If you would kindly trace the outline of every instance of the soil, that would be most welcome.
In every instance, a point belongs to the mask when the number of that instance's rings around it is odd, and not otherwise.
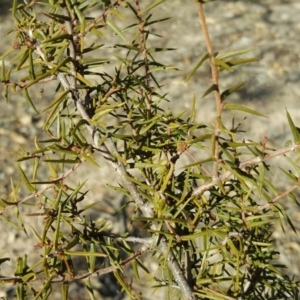
[[[300,124],[299,103],[300,89],[299,85],[300,77],[300,24],[299,20],[300,10],[300,3],[294,0],[234,1],[225,0],[223,1],[214,1],[206,5],[207,20],[215,51],[219,53],[248,48],[254,48],[248,55],[262,58],[257,62],[237,68],[235,72],[221,74],[220,79],[222,90],[242,81],[247,81],[241,90],[231,96],[230,101],[243,105],[267,115],[268,119],[248,115],[243,127],[247,132],[247,139],[261,141],[266,136],[271,147],[283,147],[292,137],[286,116],[287,109],[296,124]],[[204,123],[212,122],[214,115],[214,99],[210,95],[202,99],[201,97],[209,84],[209,69],[205,66],[201,67],[190,81],[185,82],[185,78],[197,62],[202,54],[206,52],[195,4],[191,1],[184,6],[182,0],[165,1],[155,12],[155,18],[173,16],[160,28],[152,27],[163,39],[154,36],[150,42],[157,47],[177,48],[166,55],[162,54],[162,63],[174,65],[179,69],[158,75],[164,91],[168,93],[169,107],[177,111],[190,108],[195,94],[198,106],[197,118]],[[16,157],[14,153],[19,150],[18,145],[29,149],[28,141],[32,141],[35,136],[40,136],[43,117],[34,113],[19,93],[11,94],[8,104],[1,95],[0,124],[0,194],[3,199],[11,188],[10,178],[16,180],[18,176],[15,164]],[[92,173],[90,165],[81,169],[72,180],[89,178],[87,188],[93,187],[89,201],[102,201],[92,215],[96,218],[110,218],[114,225],[112,230],[120,231],[125,220],[112,220],[112,214],[124,199],[107,188],[107,183],[114,182],[115,176],[104,162],[100,160],[101,168],[100,176],[97,170]],[[12,260],[2,265],[0,271],[3,275],[11,274],[15,265],[15,260],[26,249],[27,253],[37,252],[33,246],[35,242],[29,237],[5,223],[0,221],[1,240],[5,242],[0,245],[0,256],[11,256]],[[287,266],[286,273],[299,279],[300,238],[287,225],[285,234],[280,227],[274,227],[274,239],[282,256],[280,262]],[[11,46],[13,36],[6,34],[13,24],[8,9],[11,2],[2,0],[0,7],[0,27],[1,37],[0,56]],[[286,199],[284,205],[297,230],[300,228],[299,224],[300,210],[293,202]],[[122,299],[123,295],[113,293],[117,288],[108,277],[98,282],[100,291],[106,286],[113,286],[110,296],[99,295],[99,299]],[[51,92],[41,94],[37,91],[33,91],[37,102],[43,103],[51,100]],[[78,299],[83,290],[81,284],[72,286],[71,299]],[[0,286],[0,297],[10,297],[13,287]],[[280,188],[285,190],[285,182],[277,174],[275,178]],[[30,220],[25,218],[25,222],[37,226],[41,220]],[[237,113],[236,120],[242,122],[245,115]],[[145,299],[151,299],[151,293],[144,291]],[[145,6],[152,1],[144,0]],[[102,12],[95,10],[94,15]],[[84,293],[79,299],[84,299]],[[128,11],[124,14],[130,15]]]

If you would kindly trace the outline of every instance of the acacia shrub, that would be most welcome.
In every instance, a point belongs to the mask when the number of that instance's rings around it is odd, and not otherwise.
[[[160,92],[160,77],[155,75],[175,68],[157,60],[166,52],[175,50],[151,45],[151,26],[163,26],[165,19],[155,19],[162,2],[122,1],[53,0],[20,4],[15,0],[12,9],[12,16],[15,23],[13,48],[2,55],[1,82],[8,102],[10,91],[21,92],[34,111],[44,116],[44,138],[32,141],[33,151],[21,148],[17,162],[32,161],[32,169],[24,171],[21,164],[16,165],[21,176],[20,183],[15,184],[10,195],[1,201],[2,211],[1,220],[7,221],[5,214],[10,208],[16,211],[15,223],[26,232],[31,230],[42,255],[33,265],[28,263],[27,254],[17,259],[15,273],[0,278],[2,284],[15,283],[17,298],[51,299],[54,284],[61,284],[62,299],[68,299],[69,284],[83,279],[90,300],[98,296],[91,279],[113,273],[124,292],[137,300],[140,296],[127,277],[134,276],[138,282],[141,272],[146,273],[155,289],[167,288],[167,296],[188,299],[293,299],[298,293],[298,283],[282,273],[275,261],[279,255],[272,240],[272,225],[285,219],[293,226],[279,200],[289,196],[296,202],[295,191],[299,188],[297,158],[286,158],[296,171],[281,170],[291,183],[285,191],[278,192],[270,171],[274,167],[272,158],[294,152],[299,148],[299,132],[288,112],[287,117],[294,140],[284,148],[276,150],[268,148],[267,140],[251,143],[233,120],[231,127],[226,126],[223,111],[237,111],[263,117],[262,113],[229,101],[230,95],[245,84],[238,82],[224,90],[219,87],[219,75],[232,70],[239,65],[257,61],[257,57],[249,58],[242,57],[248,50],[214,52],[204,11],[208,1],[198,1],[184,5],[196,5],[208,52],[199,54],[199,61],[187,76],[186,80],[197,76],[197,70],[207,62],[212,72],[204,95],[195,95],[189,113],[176,113],[164,107],[163,102],[172,100]],[[84,215],[94,204],[85,204],[88,195],[83,182],[73,186],[65,182],[86,163],[98,167],[97,157],[102,156],[119,177],[120,183],[111,187],[129,199],[121,210],[128,206],[134,206],[130,219],[143,224],[138,233],[112,233],[105,220],[88,220]],[[196,118],[200,100],[212,92],[215,98],[215,119],[212,125]],[[56,86],[49,103],[44,106],[31,97],[32,89],[55,82]],[[24,204],[32,204],[31,216],[44,215],[43,228],[24,227],[22,215]],[[114,33],[113,46],[108,45],[115,57],[104,57],[103,33]],[[153,276],[145,259],[147,253],[152,253],[151,259],[159,265],[158,272]],[[76,273],[75,259],[79,256],[86,259],[86,272]],[[193,162],[178,168],[183,154],[191,155]],[[124,10],[130,11],[135,20],[131,25],[126,19]],[[24,186],[30,194],[20,198],[20,192]],[[15,80],[11,75],[18,76],[19,72],[26,75]],[[127,265],[132,265],[133,275],[129,275]],[[96,43],[91,44],[87,37],[92,35]],[[47,177],[41,169],[42,165],[47,167]],[[95,16],[95,8],[100,6],[99,15]]]

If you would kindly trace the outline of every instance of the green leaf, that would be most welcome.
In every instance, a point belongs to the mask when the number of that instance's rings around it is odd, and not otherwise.
[[[98,37],[100,38],[104,38],[105,37],[103,33],[95,28],[94,26],[90,31]]]
[[[231,103],[227,103],[224,105],[224,109],[229,110],[237,110],[245,112],[251,114],[267,118],[268,117],[258,112],[243,106],[239,105],[240,104]]]
[[[244,82],[242,82],[228,89],[223,92],[222,92],[221,96],[221,100],[223,101],[231,94],[241,87],[246,83]]]
[[[31,273],[25,274],[26,275],[22,276],[22,280],[23,282],[27,282],[31,280],[35,280],[37,275],[37,274],[33,272],[29,272]]]
[[[199,60],[196,65],[192,70],[187,76],[185,80],[186,83],[194,74],[203,63],[203,62],[209,58],[209,53],[207,53],[203,55]]]
[[[76,78],[84,84],[89,87],[93,88],[93,85],[83,76],[78,72],[76,74]]]
[[[214,84],[213,84],[210,86],[209,87],[204,93],[201,97],[202,98],[203,98],[212,92],[217,90],[218,89],[218,85]]]
[[[107,254],[96,252],[89,252],[77,251],[73,251],[65,250],[64,253],[72,256],[77,256],[94,257],[107,257]]]
[[[33,193],[37,191],[36,190],[32,184],[31,184],[26,175],[18,163],[17,166],[23,180],[23,181],[25,184],[28,190],[29,191]]]
[[[23,273],[23,259],[20,257],[18,257],[16,261],[16,267],[14,271],[14,276],[21,276]]]
[[[3,96],[5,100],[6,103],[8,103],[8,86],[6,85],[4,85],[3,90]]]
[[[124,21],[126,19],[124,17],[118,10],[114,9],[109,11],[111,12],[110,13],[113,15],[117,16],[119,19]]]
[[[195,121],[196,104],[196,98],[195,94],[194,94],[192,102],[192,105],[190,117],[189,116],[190,121],[194,123]],[[191,131],[193,130],[191,127]]]
[[[222,167],[223,168],[226,170],[231,172],[233,176],[234,174],[243,186],[244,191],[248,191],[247,185],[248,187],[250,182],[251,185],[252,184],[257,187],[258,186],[256,180],[254,180],[253,176],[250,175],[252,174],[247,174],[247,173],[240,169],[235,167],[235,166],[228,162],[225,162],[228,164],[223,164]]]
[[[86,281],[86,286],[87,290],[90,300],[96,300],[94,293],[94,292],[90,278],[89,277]]]
[[[86,161],[90,163],[94,166],[100,168],[99,164],[97,163],[96,162],[90,155],[88,152],[88,154],[83,151],[79,154],[86,160]]]
[[[159,52],[170,51],[177,50],[174,48],[166,48],[156,47],[152,47],[148,49],[147,48],[147,53],[154,53]],[[164,66],[156,62],[150,62],[151,65],[156,64],[154,65],[159,65]]]
[[[5,200],[1,198],[0,199],[0,204],[6,207],[7,206],[14,206],[18,205],[18,202],[12,202]]]
[[[132,220],[138,221],[151,222],[155,221],[160,222],[177,223],[182,225],[186,225],[188,224],[187,220],[176,219],[172,218],[171,219],[164,217],[153,217],[149,218],[145,217],[136,217]],[[166,232],[164,232],[164,234],[169,234]],[[159,232],[154,230],[153,232]],[[170,234],[170,236],[173,236],[173,234]],[[162,230],[161,232],[163,232]]]
[[[90,256],[88,259],[88,264],[89,264],[88,266],[89,272],[94,272],[95,268],[96,261],[96,257],[94,256]],[[90,253],[95,253],[96,251],[95,247],[95,243],[93,242],[91,242],[90,247]]]
[[[289,124],[290,127],[293,135],[294,143],[297,144],[300,142],[300,131],[295,125],[290,115],[286,109],[286,112]]]
[[[214,59],[214,65],[219,66],[217,67],[221,67],[227,70],[232,72],[234,71],[227,62],[224,61],[216,57]]]
[[[28,89],[31,86],[39,82],[39,81],[48,77],[51,76],[51,71],[46,71],[48,72],[45,72],[40,75],[36,76],[36,78],[32,80],[28,83],[26,85],[24,88],[24,89]]]
[[[171,17],[167,17],[165,18],[153,20],[149,21],[151,20],[147,19],[144,26],[149,26],[154,24],[163,22],[171,19]]]
[[[245,64],[252,62],[258,61],[261,59],[257,57],[253,57],[251,58],[239,59],[227,61],[226,63],[230,66],[235,66]],[[222,68],[221,69],[222,71]]]
[[[166,1],[167,0],[158,0],[156,1],[144,9],[141,13],[141,14],[145,14],[147,12],[151,10],[162,3]]]
[[[300,168],[299,163],[298,159],[299,161],[299,157],[296,161],[287,156],[285,157],[286,159],[297,172],[298,175],[300,172]]]
[[[36,79],[36,77],[34,67],[33,57],[32,56],[33,50],[30,50],[29,53],[29,76],[31,80],[32,78],[32,80]]]
[[[42,242],[42,239],[36,231],[30,224],[29,226],[30,228],[37,241],[40,243]]]
[[[2,62],[1,64],[2,66],[1,77],[1,81],[5,81],[10,79],[9,78],[5,78],[5,69],[6,65],[5,62],[5,58],[15,51],[14,49],[10,49],[6,51],[0,58]],[[10,64],[11,66],[11,63]]]
[[[151,192],[153,192],[153,188],[141,182],[141,181],[134,178],[130,176],[126,176],[126,180],[127,179],[134,183],[142,188]],[[116,190],[116,187],[115,188]]]
[[[91,121],[97,121],[102,118],[102,117],[119,108],[125,105],[126,103],[124,102],[122,103],[121,103],[113,105],[103,105],[99,108],[96,109],[95,113],[92,118]]]
[[[65,98],[65,96],[70,92],[66,90],[66,91],[61,92],[55,100],[40,112],[43,113],[54,106],[58,106]]]
[[[139,132],[140,135],[142,135],[148,131],[156,124],[157,124],[157,122],[155,119],[153,122],[146,126],[147,127],[142,126],[140,131]]]
[[[6,77],[6,66],[5,62],[4,57],[2,57],[1,64],[2,65],[1,70],[1,82],[4,82],[8,80]]]
[[[72,40],[72,36],[69,36],[71,35],[65,33],[61,34],[60,33],[55,36],[53,36],[45,40],[43,40],[41,44],[51,44],[49,45],[54,44],[51,42],[57,41],[61,41],[65,39],[70,40]]]
[[[63,159],[46,159],[41,161],[44,162],[48,162],[46,163],[52,162],[50,163],[66,164],[76,164],[80,162],[80,159],[79,158],[73,159],[67,159],[61,158]],[[37,184],[42,184],[39,182],[33,182]]]
[[[166,173],[163,179],[163,183],[160,189],[163,193],[167,187],[167,186],[170,182],[171,177],[174,173],[174,165],[171,161],[170,164],[168,167],[169,169],[167,175]]]
[[[187,140],[186,143],[189,144],[194,144],[200,141],[204,141],[212,138],[212,134],[205,134],[200,136],[199,136],[191,140]],[[192,126],[191,131],[193,128]]]
[[[138,44],[129,44],[127,45],[117,44],[115,45],[114,46],[114,47],[119,48],[124,48],[130,50],[137,51],[135,52],[140,52],[140,49]],[[116,55],[117,59],[118,58],[120,57]],[[125,59],[124,57],[123,59]]]
[[[54,144],[47,147],[48,150],[50,150],[50,149],[56,152],[67,154],[73,155],[77,155],[77,153],[68,148],[62,146],[58,144]]]
[[[126,42],[127,42],[126,38],[125,37],[122,33],[120,29],[111,21],[110,20],[106,20],[107,26],[108,24],[110,28],[120,37]]]
[[[231,251],[231,253],[233,253],[235,257],[240,257],[241,254],[240,254],[238,250],[235,246],[231,239],[228,239],[227,241],[227,245],[228,245]]]
[[[258,228],[263,226],[266,225],[276,222],[277,220],[278,219],[274,218],[269,217],[269,218],[265,220],[261,220],[256,222],[249,222],[245,221],[247,222],[247,227],[250,228],[256,227]]]
[[[48,116],[44,123],[44,125],[43,129],[48,130],[49,130],[49,129],[53,123],[58,117],[59,115],[59,111],[57,111],[61,103],[61,101],[60,101],[56,102],[56,103],[51,111]]]
[[[84,58],[79,61],[79,63],[85,66],[93,66],[93,64],[96,68],[97,67],[102,64],[110,62],[111,61],[107,58]]]
[[[262,190],[264,186],[263,182],[264,184],[265,172],[265,168],[263,164],[259,164],[258,167],[259,176],[258,185],[258,189],[261,194],[262,192]]]
[[[1,220],[2,221],[6,222],[8,224],[14,228],[18,230],[22,230],[23,229],[21,224],[21,227],[20,227],[9,220],[5,218],[2,217]]]
[[[24,97],[27,101],[29,104],[38,115],[39,113],[36,108],[31,99],[29,95],[28,90],[27,88],[26,88],[22,90],[22,93]]]
[[[85,206],[78,211],[79,215],[80,214],[85,211],[93,207],[98,204],[98,202],[95,202],[91,203]]]
[[[10,261],[11,259],[7,257],[3,258],[0,258],[0,265],[7,261]]]
[[[164,65],[157,67],[153,67],[149,69],[150,74],[151,73],[159,71],[172,70],[178,70],[175,66],[171,66]]]
[[[139,280],[140,278],[138,266],[137,260],[134,259],[132,262],[132,266],[135,277]]]
[[[210,236],[213,237],[215,235],[219,236],[220,235],[225,235],[225,232],[224,232],[219,229],[207,229],[209,230],[201,231],[196,231],[195,233],[188,235],[182,235],[181,238],[183,241],[196,240],[194,239],[202,237],[206,236]]]
[[[66,64],[70,61],[72,60],[70,59],[72,58],[68,57],[66,58],[53,68],[51,70],[51,75],[55,75],[61,68],[61,67],[66,66]]]
[[[252,48],[247,48],[249,49],[244,49],[235,51],[227,52],[223,54],[218,54],[216,57],[223,60],[228,58],[231,57],[237,56],[242,54],[250,52],[256,49]]]
[[[20,70],[20,69],[27,60],[29,57],[30,50],[27,48],[26,48],[22,50],[21,51],[17,56],[18,58],[21,54],[23,55],[20,59],[16,68],[16,70]],[[11,64],[13,61],[12,59]]]
[[[258,143],[252,142],[228,142],[230,141],[226,142],[227,145],[234,148],[242,147],[255,146],[261,147],[262,146]]]
[[[124,279],[124,276],[120,270],[117,270],[113,272],[120,285],[123,287],[124,291],[126,291],[127,294],[133,299],[135,298],[131,291],[130,287],[127,284]]]
[[[287,221],[291,228],[294,232],[295,233],[297,234],[297,229],[295,228],[293,223],[289,217],[287,213],[283,208],[281,211],[281,213],[282,213],[284,217]]]
[[[64,300],[68,300],[69,282],[68,284],[68,282],[64,282],[61,286],[62,292],[62,299]]]
[[[95,51],[96,50],[104,46],[104,44],[95,45],[93,44],[92,46],[88,47],[83,50],[83,54],[84,54]],[[84,64],[86,60],[93,59],[91,58],[83,58],[78,61],[82,64]],[[100,61],[104,60],[104,58],[100,58]]]
[[[183,165],[185,166],[181,168],[183,169],[190,168],[196,166],[200,166],[204,164],[205,163],[214,161],[215,160],[211,157],[209,157],[209,158],[198,161],[195,162],[187,165]]]
[[[49,13],[43,13],[44,15],[58,23],[63,24],[67,21],[69,21],[69,18],[66,16],[59,14],[51,13],[47,14]]]

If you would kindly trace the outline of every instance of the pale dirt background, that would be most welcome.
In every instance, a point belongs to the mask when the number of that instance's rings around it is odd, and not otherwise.
[[[235,72],[221,74],[220,83],[224,89],[235,83],[246,80],[245,86],[237,93],[231,96],[230,100],[259,111],[270,118],[266,119],[248,116],[243,128],[248,131],[244,138],[262,140],[264,136],[268,137],[270,146],[283,147],[288,139],[292,139],[287,121],[285,110],[289,111],[295,123],[300,125],[299,104],[300,89],[299,85],[300,73],[300,24],[299,20],[300,10],[300,2],[295,0],[258,0],[256,1],[217,1],[206,5],[208,25],[215,51],[221,52],[253,47],[254,51],[249,54],[261,57],[259,62],[237,68]],[[177,0],[167,0],[156,12],[156,18],[172,16],[172,19],[166,22],[159,28],[153,27],[157,34],[162,35],[164,39],[151,38],[151,42],[154,46],[176,48],[176,51],[161,54],[160,60],[165,63],[175,65],[180,70],[163,73],[158,76],[164,86],[162,91],[167,92],[170,102],[167,106],[177,111],[190,108],[192,96],[196,96],[198,107],[198,120],[204,123],[211,123],[214,115],[214,100],[211,95],[201,100],[202,95],[209,83],[209,69],[204,65],[188,83],[183,82],[185,77],[205,51],[205,47],[199,23],[195,4],[191,1]],[[17,178],[12,152],[16,150],[18,143],[25,147],[27,142],[40,132],[43,116],[34,115],[19,93],[11,96],[10,101],[7,105],[1,97],[0,122],[0,195],[4,198],[10,187],[10,177]],[[122,198],[106,188],[106,183],[115,182],[116,177],[100,158],[101,172],[90,166],[80,168],[72,178],[73,181],[89,178],[87,187],[93,187],[93,191],[89,195],[89,201],[100,201],[98,205],[91,214],[93,218],[112,218],[113,213],[123,200]],[[300,245],[299,237],[286,226],[286,233],[275,227],[274,237],[281,253],[281,262],[287,265],[286,272],[299,278]],[[22,254],[25,248],[31,259],[39,255],[34,246],[35,241],[10,227],[6,223],[0,222],[1,239],[0,252],[15,258]],[[5,35],[12,24],[7,10],[11,1],[3,0],[0,3],[0,32],[1,38],[0,55],[11,46],[12,36]],[[98,299],[123,299],[124,295],[117,293],[117,287],[109,275],[97,281]],[[299,209],[288,200],[284,200],[285,206],[298,231],[299,227]],[[73,284],[71,288],[70,299],[82,299],[86,297],[82,284]],[[121,233],[126,225],[126,218],[121,216],[113,220],[113,230]],[[8,275],[14,270],[14,259],[1,266],[0,275]],[[41,97],[38,91],[32,91],[37,103],[51,100],[50,88]],[[0,290],[0,296],[7,296],[10,300],[14,288],[4,285]],[[115,54],[114,50],[107,48],[99,55],[106,57]],[[25,222],[34,222],[37,227],[43,221],[25,218]],[[283,191],[285,184],[281,177],[276,177],[279,185]],[[144,291],[141,284],[144,295],[143,299],[152,299],[151,293]],[[245,115],[240,113],[235,114],[237,121],[242,121]],[[109,34],[104,43],[115,39]],[[142,4],[146,6],[153,1],[143,0]],[[124,9],[124,15],[129,16],[130,12]],[[59,294],[54,294],[52,299],[59,298]],[[102,12],[93,11],[95,17]]]

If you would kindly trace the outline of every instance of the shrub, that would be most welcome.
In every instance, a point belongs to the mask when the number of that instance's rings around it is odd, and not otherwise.
[[[122,1],[53,0],[20,4],[13,0],[12,15],[15,23],[13,48],[2,56],[1,80],[7,101],[10,91],[21,91],[31,108],[44,118],[43,137],[33,140],[30,150],[20,148],[17,167],[21,175],[20,182],[14,184],[11,193],[1,201],[2,221],[9,221],[5,213],[13,208],[16,216],[15,224],[25,232],[31,231],[41,252],[41,258],[30,265],[25,254],[17,260],[15,274],[0,277],[2,284],[15,283],[17,299],[50,299],[54,283],[60,283],[62,298],[67,300],[70,283],[83,279],[90,300],[97,296],[91,279],[113,273],[120,285],[120,289],[135,299],[141,298],[138,290],[132,286],[132,276],[138,281],[146,277],[154,290],[166,288],[168,298],[201,299],[294,299],[298,294],[298,283],[283,274],[276,260],[279,254],[272,240],[272,225],[279,222],[283,228],[282,217],[295,229],[279,200],[288,196],[297,203],[295,193],[299,186],[297,159],[286,155],[299,149],[300,134],[287,111],[287,118],[295,141],[276,151],[268,147],[267,138],[261,142],[247,141],[247,135],[234,120],[228,127],[228,114],[224,117],[223,111],[238,111],[264,118],[262,113],[229,101],[229,96],[243,86],[240,81],[222,91],[219,84],[219,73],[231,71],[239,65],[257,61],[256,57],[244,58],[249,49],[227,52],[214,52],[203,7],[215,4],[199,0],[194,4],[198,11],[207,49],[185,79],[197,76],[197,71],[205,62],[210,66],[211,78],[204,95],[195,95],[190,111],[177,114],[167,107],[173,105],[172,99],[161,93],[161,76],[156,74],[176,68],[158,61],[165,53],[174,49],[152,46],[150,38],[155,35],[150,26],[162,27],[167,18],[156,19],[156,15],[163,1],[147,2],[148,6],[140,1]],[[117,210],[120,215],[126,208],[135,229],[117,233],[111,231],[108,220],[88,218],[86,214],[96,203],[89,203],[84,181],[72,186],[68,178],[86,164],[98,169],[92,176],[98,177],[100,155],[119,177],[119,184],[111,184],[110,188],[125,196],[126,202]],[[272,177],[272,171],[276,166],[272,158],[284,155],[295,170],[281,169],[290,182],[284,191],[278,192]],[[215,99],[215,118],[212,126],[196,118],[201,99],[212,92]],[[44,215],[43,227],[23,225],[24,206],[29,204],[31,209],[29,216]],[[52,102],[36,101],[30,96],[41,84]],[[76,273],[76,260],[79,255],[87,261],[84,272]],[[98,43],[107,32],[114,33],[109,46]],[[159,266],[154,275],[147,259]],[[22,163],[32,161],[31,167],[24,170]],[[111,55],[105,58],[105,46],[110,47]],[[193,161],[185,164],[184,155],[190,156]],[[22,196],[24,186],[30,194]],[[2,258],[3,263],[10,258]]]

